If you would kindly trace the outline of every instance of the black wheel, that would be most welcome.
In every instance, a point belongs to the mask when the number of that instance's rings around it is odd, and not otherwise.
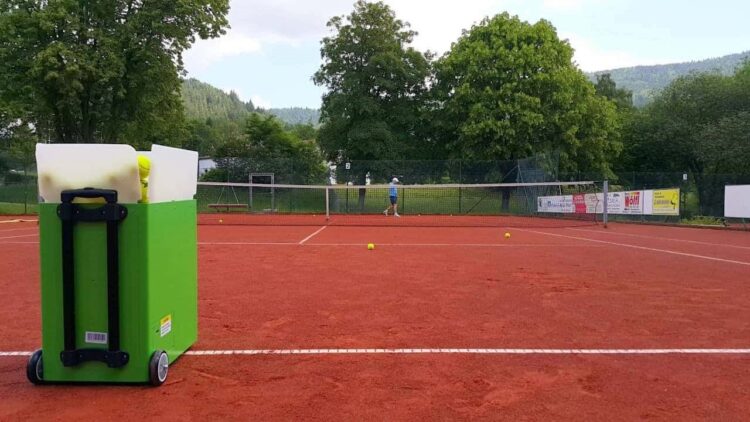
[[[40,349],[33,352],[27,364],[27,377],[32,384],[38,385],[43,383],[43,369],[42,350]]]
[[[156,386],[162,385],[165,381],[168,374],[169,360],[166,352],[158,350],[153,353],[149,363],[149,380],[151,385]]]

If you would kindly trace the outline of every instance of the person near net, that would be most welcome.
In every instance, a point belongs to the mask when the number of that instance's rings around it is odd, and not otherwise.
[[[401,217],[398,213],[398,194],[397,185],[399,181],[395,176],[389,185],[389,196],[390,204],[386,210],[384,211],[384,215],[388,216],[389,211],[392,209],[395,217]]]

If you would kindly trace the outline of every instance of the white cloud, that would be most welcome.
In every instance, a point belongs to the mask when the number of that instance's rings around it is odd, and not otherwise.
[[[261,51],[262,47],[260,40],[230,29],[227,34],[219,38],[206,40],[198,40],[190,50],[185,53],[184,58],[187,69],[197,70],[204,69],[216,62],[228,57],[237,56]]]
[[[571,10],[578,9],[582,7],[586,0],[543,0],[542,5],[545,9],[566,10]]]
[[[258,95],[254,95],[250,97],[253,104],[256,108],[269,109],[272,107],[271,103],[265,99]]]
[[[567,39],[575,50],[574,60],[582,70],[589,72],[641,65],[658,64],[655,62],[651,63],[642,57],[637,57],[625,52],[612,50],[603,50],[587,39],[573,34],[560,34],[560,38]]]

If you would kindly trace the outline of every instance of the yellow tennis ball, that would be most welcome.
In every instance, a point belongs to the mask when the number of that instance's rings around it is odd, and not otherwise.
[[[511,238],[511,234],[508,232],[507,231],[504,235],[504,236],[506,239],[510,239]]]
[[[151,167],[150,159],[144,155],[138,155],[138,161],[139,175],[141,179],[145,179],[149,177],[150,171],[150,165]]]
[[[219,223],[223,223],[223,219],[221,219],[220,218]]]
[[[373,243],[369,243],[367,246],[368,250],[373,250],[375,249],[375,245]]]

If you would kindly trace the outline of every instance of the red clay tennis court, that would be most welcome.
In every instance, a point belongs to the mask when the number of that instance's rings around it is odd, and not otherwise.
[[[508,222],[513,227],[455,227],[296,225],[200,225],[199,230],[199,342],[172,367],[166,386],[32,386],[25,378],[26,355],[40,345],[38,236],[35,222],[0,223],[0,419],[160,418],[165,420],[270,419],[493,419],[695,419],[741,420],[750,412],[747,394],[750,389],[750,233],[628,224],[567,226],[525,225]]]

